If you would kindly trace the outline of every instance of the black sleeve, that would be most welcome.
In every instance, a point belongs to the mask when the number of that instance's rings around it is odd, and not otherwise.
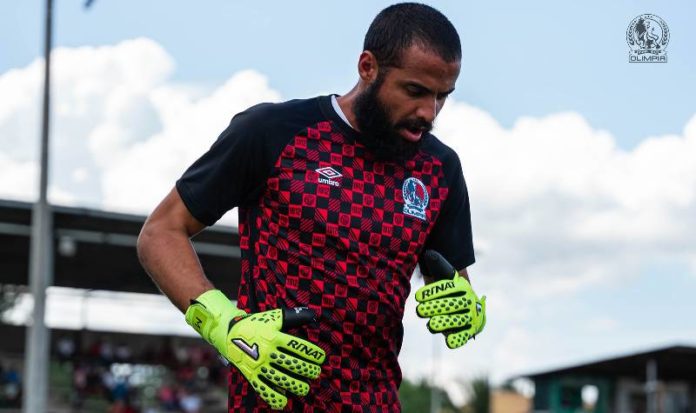
[[[423,250],[432,249],[442,254],[457,270],[467,267],[475,262],[472,235],[472,228],[468,193],[459,158],[454,150],[449,152],[444,167],[445,176],[449,186],[449,191],[441,212],[429,235]],[[421,271],[427,276],[425,266],[421,265]]]
[[[232,208],[249,203],[258,196],[272,167],[269,163],[266,151],[267,142],[263,119],[259,109],[265,107],[263,103],[236,115],[207,152],[191,165],[176,183],[177,190],[188,209],[195,218],[206,225],[211,226]]]

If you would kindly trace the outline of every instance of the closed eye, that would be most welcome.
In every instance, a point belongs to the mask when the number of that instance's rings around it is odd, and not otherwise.
[[[412,84],[406,85],[406,89],[409,95],[413,97],[420,97],[425,96],[431,93],[427,88],[418,85]]]
[[[434,95],[436,93],[421,85],[414,83],[407,83],[405,88],[409,96],[414,97],[421,97],[430,95]],[[444,100],[455,90],[453,89],[450,90],[445,92],[439,93],[435,95],[437,100]]]

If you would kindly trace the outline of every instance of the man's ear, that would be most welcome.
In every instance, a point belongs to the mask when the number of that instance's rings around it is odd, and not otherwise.
[[[368,84],[372,82],[377,79],[379,68],[376,58],[372,52],[366,50],[362,52],[359,58],[358,67],[358,72],[361,80]]]

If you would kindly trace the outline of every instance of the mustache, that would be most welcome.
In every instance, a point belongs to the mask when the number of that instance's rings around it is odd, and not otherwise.
[[[396,129],[404,128],[409,129],[417,129],[427,133],[431,131],[433,127],[433,124],[422,119],[406,119],[395,124],[394,127]]]

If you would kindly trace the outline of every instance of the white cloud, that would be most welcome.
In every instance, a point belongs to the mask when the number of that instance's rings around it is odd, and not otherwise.
[[[228,81],[206,94],[199,89],[173,83],[169,79],[174,69],[174,61],[160,45],[150,39],[140,38],[110,46],[55,49],[53,56],[54,70],[52,77],[53,107],[51,154],[51,184],[59,188],[50,192],[52,203],[73,203],[77,200],[84,204],[111,210],[147,214],[154,208],[189,164],[204,152],[224,128],[234,114],[258,102],[279,100],[279,95],[269,87],[265,78],[254,71],[244,71],[231,76]],[[37,60],[28,66],[0,75],[0,95],[13,97],[0,101],[0,169],[4,176],[17,176],[14,180],[0,182],[0,196],[32,200],[36,195],[35,168],[34,162],[38,153],[40,100],[42,60]],[[236,220],[228,215],[223,222],[229,223]]]
[[[9,157],[3,149],[0,153],[0,182],[0,192],[3,198],[20,199],[26,198],[28,194],[28,188],[32,188],[38,185],[37,179],[38,175],[36,162],[32,161],[28,161],[16,160]]]
[[[144,141],[127,147],[127,151],[104,172],[103,184],[105,189],[104,204],[107,208],[126,209],[151,209],[163,197],[187,166],[205,151],[229,122],[232,115],[260,101],[279,101],[279,95],[268,88],[265,78],[252,71],[244,71],[236,74],[209,96],[196,100],[180,89],[163,87],[152,92],[152,102],[162,120],[163,129]]]
[[[489,115],[464,103],[450,102],[438,119],[437,131],[440,137],[460,154],[470,192],[476,245],[479,249],[479,263],[472,272],[484,274],[480,282],[492,288],[506,288],[528,296],[575,291],[585,286],[611,281],[633,273],[660,254],[685,253],[694,242],[693,228],[696,206],[696,115],[686,126],[683,136],[652,137],[631,151],[620,150],[609,133],[593,129],[579,114],[562,113],[540,118],[520,118],[511,129],[504,129]]]
[[[533,333],[529,332],[528,330],[517,327],[513,327],[506,331],[496,347],[493,356],[494,371],[520,371],[529,367],[532,362],[532,355],[534,354],[535,342]]]

